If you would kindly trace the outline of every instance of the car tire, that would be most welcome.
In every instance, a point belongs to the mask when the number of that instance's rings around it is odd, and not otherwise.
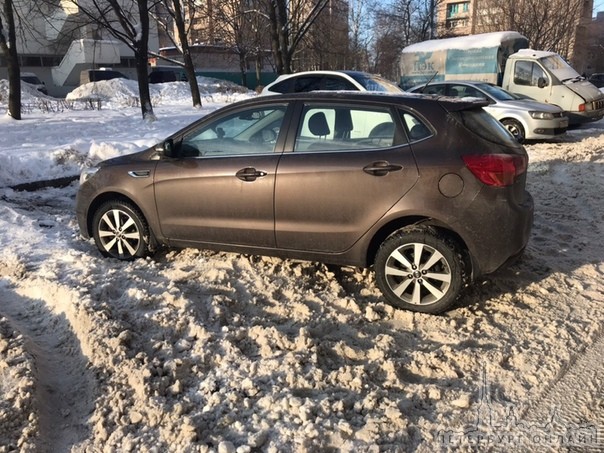
[[[130,260],[146,256],[149,252],[149,228],[145,219],[139,209],[127,201],[118,200],[104,203],[96,211],[93,218],[93,236],[96,244],[103,256],[116,258],[122,260]]]
[[[516,139],[519,143],[523,143],[525,139],[525,132],[524,128],[521,123],[517,120],[513,119],[505,119],[501,121],[501,122],[506,128]]]
[[[381,245],[377,252],[374,266],[377,284],[388,303],[398,308],[425,313],[438,314],[451,308],[456,301],[464,282],[464,264],[457,246],[434,229],[429,227],[412,227],[397,231],[389,236]]]

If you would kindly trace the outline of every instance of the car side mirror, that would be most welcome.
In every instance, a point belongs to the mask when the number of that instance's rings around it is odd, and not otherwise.
[[[543,88],[547,86],[547,80],[543,77],[539,77],[537,82],[537,86],[540,88]]]
[[[160,153],[162,157],[174,157],[174,143],[172,139],[168,139],[156,145],[155,150],[159,153]]]

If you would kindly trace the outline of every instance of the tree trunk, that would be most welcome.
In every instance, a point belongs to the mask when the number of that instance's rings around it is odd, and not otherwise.
[[[243,53],[239,53],[239,65],[240,69],[242,86],[243,86],[247,87],[247,74],[246,55]]]
[[[280,50],[279,29],[279,24],[277,18],[277,9],[274,1],[269,1],[269,17],[270,25],[271,47],[273,55],[276,70],[277,74],[283,74],[283,65],[282,54]]]
[[[292,57],[289,50],[289,34],[286,0],[275,0],[277,6],[276,11],[279,48],[281,56],[282,72],[283,74],[287,74],[291,73],[291,63]]]
[[[175,19],[178,35],[178,39],[182,49],[183,59],[185,70],[191,91],[193,106],[196,107],[201,107],[202,105],[199,89],[195,73],[195,70],[190,51],[183,14],[180,1],[174,1],[173,4],[174,5]]]
[[[140,39],[134,42],[134,50],[138,81],[138,84],[142,115],[144,120],[152,121],[156,119],[151,101],[148,74],[148,49],[149,27],[149,18],[147,0],[139,0],[138,4],[140,23]]]
[[[8,112],[11,117],[17,120],[21,120],[21,88],[20,71],[16,39],[16,31],[14,19],[13,3],[12,0],[5,0],[4,5],[3,12],[7,22],[8,32],[8,43],[5,38],[5,31],[2,25],[2,19],[0,16],[0,48],[5,56],[7,61],[7,66],[9,82],[9,95]]]

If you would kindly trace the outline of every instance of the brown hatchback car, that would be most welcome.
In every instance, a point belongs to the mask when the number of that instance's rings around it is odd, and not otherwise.
[[[179,131],[148,150],[104,161],[94,168],[83,170],[77,200],[77,215],[82,237],[93,239],[103,255],[126,260],[144,256],[161,246],[207,248],[374,268],[378,285],[387,301],[396,307],[430,313],[442,312],[453,305],[464,286],[478,276],[495,271],[526,247],[532,223],[534,201],[525,189],[528,159],[525,149],[491,116],[480,108],[484,103],[447,98],[343,92],[317,92],[254,98],[224,107]]]

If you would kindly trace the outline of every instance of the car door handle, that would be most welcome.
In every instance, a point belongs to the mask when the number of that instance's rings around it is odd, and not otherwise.
[[[391,164],[386,161],[377,161],[364,167],[363,171],[369,174],[376,176],[385,176],[390,172],[402,170],[403,166],[396,164]]]
[[[236,177],[242,181],[251,182],[256,180],[257,178],[266,176],[267,172],[258,170],[252,167],[247,167],[240,170],[236,173]]]

